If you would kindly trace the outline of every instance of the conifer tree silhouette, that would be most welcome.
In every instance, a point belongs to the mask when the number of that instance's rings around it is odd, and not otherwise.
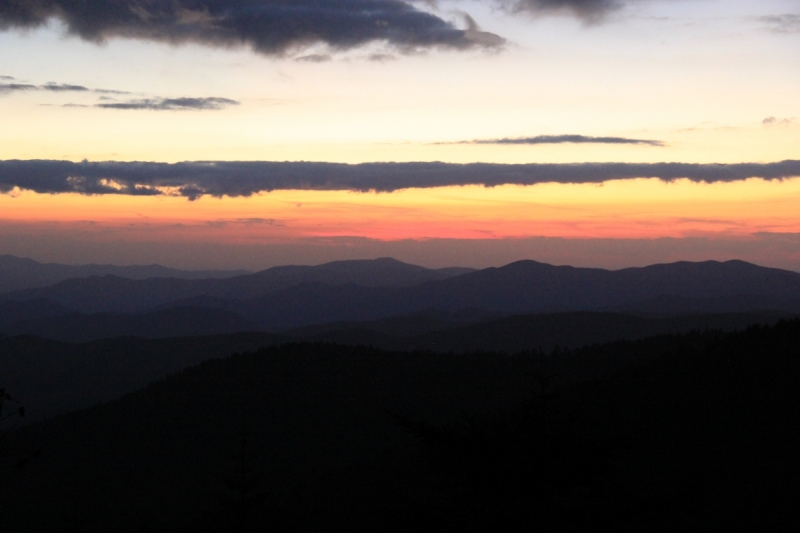
[[[7,460],[11,459],[16,462],[17,467],[22,466],[29,460],[39,454],[33,453],[23,454],[13,449],[11,442],[11,438],[20,421],[26,415],[25,407],[8,393],[5,388],[0,387],[0,464],[0,468],[5,468]],[[2,478],[3,472],[0,472],[0,479]],[[0,489],[2,486],[2,481],[0,481]]]
[[[32,457],[37,454],[20,454],[15,451],[12,446],[11,441],[13,430],[17,427],[19,420],[25,416],[25,408],[7,392],[5,388],[0,387],[0,517],[4,514],[3,504],[5,500],[6,477],[9,465],[15,462],[17,467],[21,467]]]
[[[25,416],[25,408],[19,402],[12,398],[5,388],[0,387],[0,457],[7,457],[9,443],[8,442],[11,431],[16,427],[19,420]]]
[[[218,501],[223,510],[223,518],[221,532],[229,533],[243,533],[250,530],[254,511],[263,504],[266,499],[264,488],[265,477],[258,466],[259,452],[253,449],[249,440],[249,433],[245,430],[241,430],[240,441],[236,451],[231,457],[235,464],[230,474],[223,477],[222,481],[226,490],[224,494],[218,495]]]

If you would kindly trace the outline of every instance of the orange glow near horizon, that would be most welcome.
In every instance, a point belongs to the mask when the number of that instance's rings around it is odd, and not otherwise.
[[[354,236],[386,241],[437,238],[472,239],[528,237],[533,236],[576,238],[650,238],[707,235],[744,236],[760,232],[800,232],[800,179],[773,181],[754,179],[730,183],[703,184],[683,180],[667,183],[652,178],[591,184],[481,187],[473,186],[404,190],[391,193],[361,193],[345,191],[276,191],[247,198],[202,198],[193,202],[178,197],[86,196],[75,194],[46,195],[24,191],[0,195],[0,218],[6,225],[36,227],[37,231],[57,233],[64,231],[92,234],[95,240],[111,239],[135,242],[179,240],[255,244],[292,241],[307,238]]]

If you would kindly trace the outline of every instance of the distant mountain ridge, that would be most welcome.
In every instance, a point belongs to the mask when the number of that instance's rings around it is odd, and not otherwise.
[[[39,287],[45,287],[68,279],[110,275],[131,279],[142,279],[163,277],[186,279],[226,278],[250,273],[245,270],[183,270],[170,268],[159,265],[143,265],[125,266],[92,264],[76,266],[52,263],[42,263],[26,258],[22,258],[10,255],[0,255],[0,293]]]
[[[340,321],[363,321],[412,314],[428,309],[455,312],[467,309],[476,309],[500,315],[581,311],[618,310],[664,296],[691,299],[718,299],[713,312],[737,312],[770,310],[792,312],[800,311],[800,273],[761,267],[740,261],[693,263],[685,262],[615,271],[556,266],[530,261],[521,261],[499,268],[490,268],[439,281],[403,288],[344,285],[303,284],[248,300],[231,300],[204,298],[176,302],[175,305],[192,305],[225,309],[234,312],[263,327],[275,330]],[[677,306],[671,305],[669,314],[681,314]],[[733,304],[732,310],[725,307],[726,298]],[[690,307],[687,312],[698,312]]]
[[[432,270],[387,258],[368,261],[342,261],[311,267],[277,267],[259,273],[225,279],[183,280],[168,278],[133,280],[110,276],[70,280],[49,287],[13,292],[0,296],[0,300],[23,302],[39,298],[82,313],[137,313],[181,307],[216,309],[233,313],[261,329],[272,331],[343,321],[367,321],[434,310],[450,313],[471,309],[498,315],[587,311],[610,311],[656,314],[714,313],[764,311],[800,312],[800,273],[758,266],[741,261],[681,262],[618,270],[557,266],[522,260],[502,267],[473,271],[458,268]]]
[[[48,287],[15,291],[0,295],[0,300],[24,301],[38,298],[42,298],[57,302],[76,311],[87,313],[104,312],[137,312],[170,303],[202,297],[236,300],[250,299],[306,283],[317,283],[328,286],[351,284],[366,287],[403,287],[417,285],[430,281],[437,281],[472,272],[473,269],[456,267],[439,269],[429,269],[388,258],[371,260],[338,261],[315,266],[286,266],[274,267],[260,272],[221,279],[196,279],[154,278],[137,280],[108,275],[66,280]],[[187,302],[176,304],[181,306],[192,305]]]

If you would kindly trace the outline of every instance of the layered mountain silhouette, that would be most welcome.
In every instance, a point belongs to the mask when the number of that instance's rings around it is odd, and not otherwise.
[[[15,302],[46,300],[78,313],[140,313],[173,308],[215,309],[235,314],[256,328],[272,331],[342,321],[366,321],[419,313],[429,309],[452,313],[471,309],[498,315],[584,311],[595,310],[647,314],[723,313],[773,310],[791,313],[800,311],[800,273],[762,267],[740,261],[691,263],[683,262],[614,271],[551,265],[530,261],[520,261],[506,266],[475,271],[458,268],[431,270],[390,259],[367,261],[341,261],[313,267],[278,267],[254,274],[224,279],[185,280],[170,278],[134,280],[111,276],[67,280],[49,287],[5,293],[0,299]]]
[[[693,299],[716,299],[722,302],[727,298],[737,304],[733,309],[717,305],[716,312],[772,309],[794,312],[800,310],[800,273],[766,268],[738,261],[693,263],[685,262],[615,271],[555,266],[529,261],[522,261],[499,268],[491,268],[409,287],[366,287],[353,284],[334,286],[319,283],[299,285],[247,300],[234,300],[210,297],[198,297],[169,304],[185,306],[214,307],[234,312],[264,328],[277,329],[344,320],[361,321],[415,313],[429,308],[452,312],[467,309],[479,309],[489,313],[509,314],[621,309],[663,296]],[[753,306],[738,305],[749,298]],[[676,312],[679,306],[671,305],[668,312]],[[691,305],[685,312],[697,312]],[[68,300],[56,300],[66,305]]]
[[[35,299],[24,301],[4,301],[0,300],[0,332],[6,332],[8,327],[17,322],[33,319],[43,319],[60,316],[70,313],[71,309],[51,301],[43,299]]]
[[[130,266],[100,265],[94,264],[77,266],[51,263],[42,263],[26,258],[21,258],[10,255],[0,255],[0,293],[28,288],[48,286],[68,279],[95,276],[113,275],[131,279],[142,279],[158,277],[165,277],[185,279],[225,278],[249,273],[243,270],[182,270],[170,268],[159,265],[142,265]]]
[[[28,334],[68,342],[81,342],[126,336],[154,338],[182,337],[256,331],[258,327],[234,313],[218,309],[209,309],[193,307],[179,307],[148,313],[122,315],[106,313],[83,314],[74,312],[60,315],[18,321],[4,328],[4,332],[10,335]]]
[[[373,260],[338,261],[316,266],[284,266],[271,268],[261,272],[224,279],[189,280],[163,277],[137,280],[110,275],[67,280],[46,288],[30,289],[5,293],[0,299],[22,301],[38,298],[45,298],[81,312],[135,312],[171,303],[175,306],[187,306],[181,301],[200,296],[221,299],[244,300],[262,296],[284,289],[308,283],[316,283],[326,286],[337,286],[353,284],[363,287],[408,287],[435,280],[441,280],[469,272],[473,269],[461,268],[429,269],[385,258]]]

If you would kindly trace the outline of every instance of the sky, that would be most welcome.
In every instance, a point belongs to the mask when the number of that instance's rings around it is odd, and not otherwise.
[[[739,259],[800,272],[800,0],[115,0],[76,2],[65,0],[0,0],[0,252],[49,262],[134,264],[157,263],[180,268],[265,268],[281,264],[316,264],[332,260],[391,256],[424,266],[499,266],[522,258],[570,265],[619,268],[682,260]]]

